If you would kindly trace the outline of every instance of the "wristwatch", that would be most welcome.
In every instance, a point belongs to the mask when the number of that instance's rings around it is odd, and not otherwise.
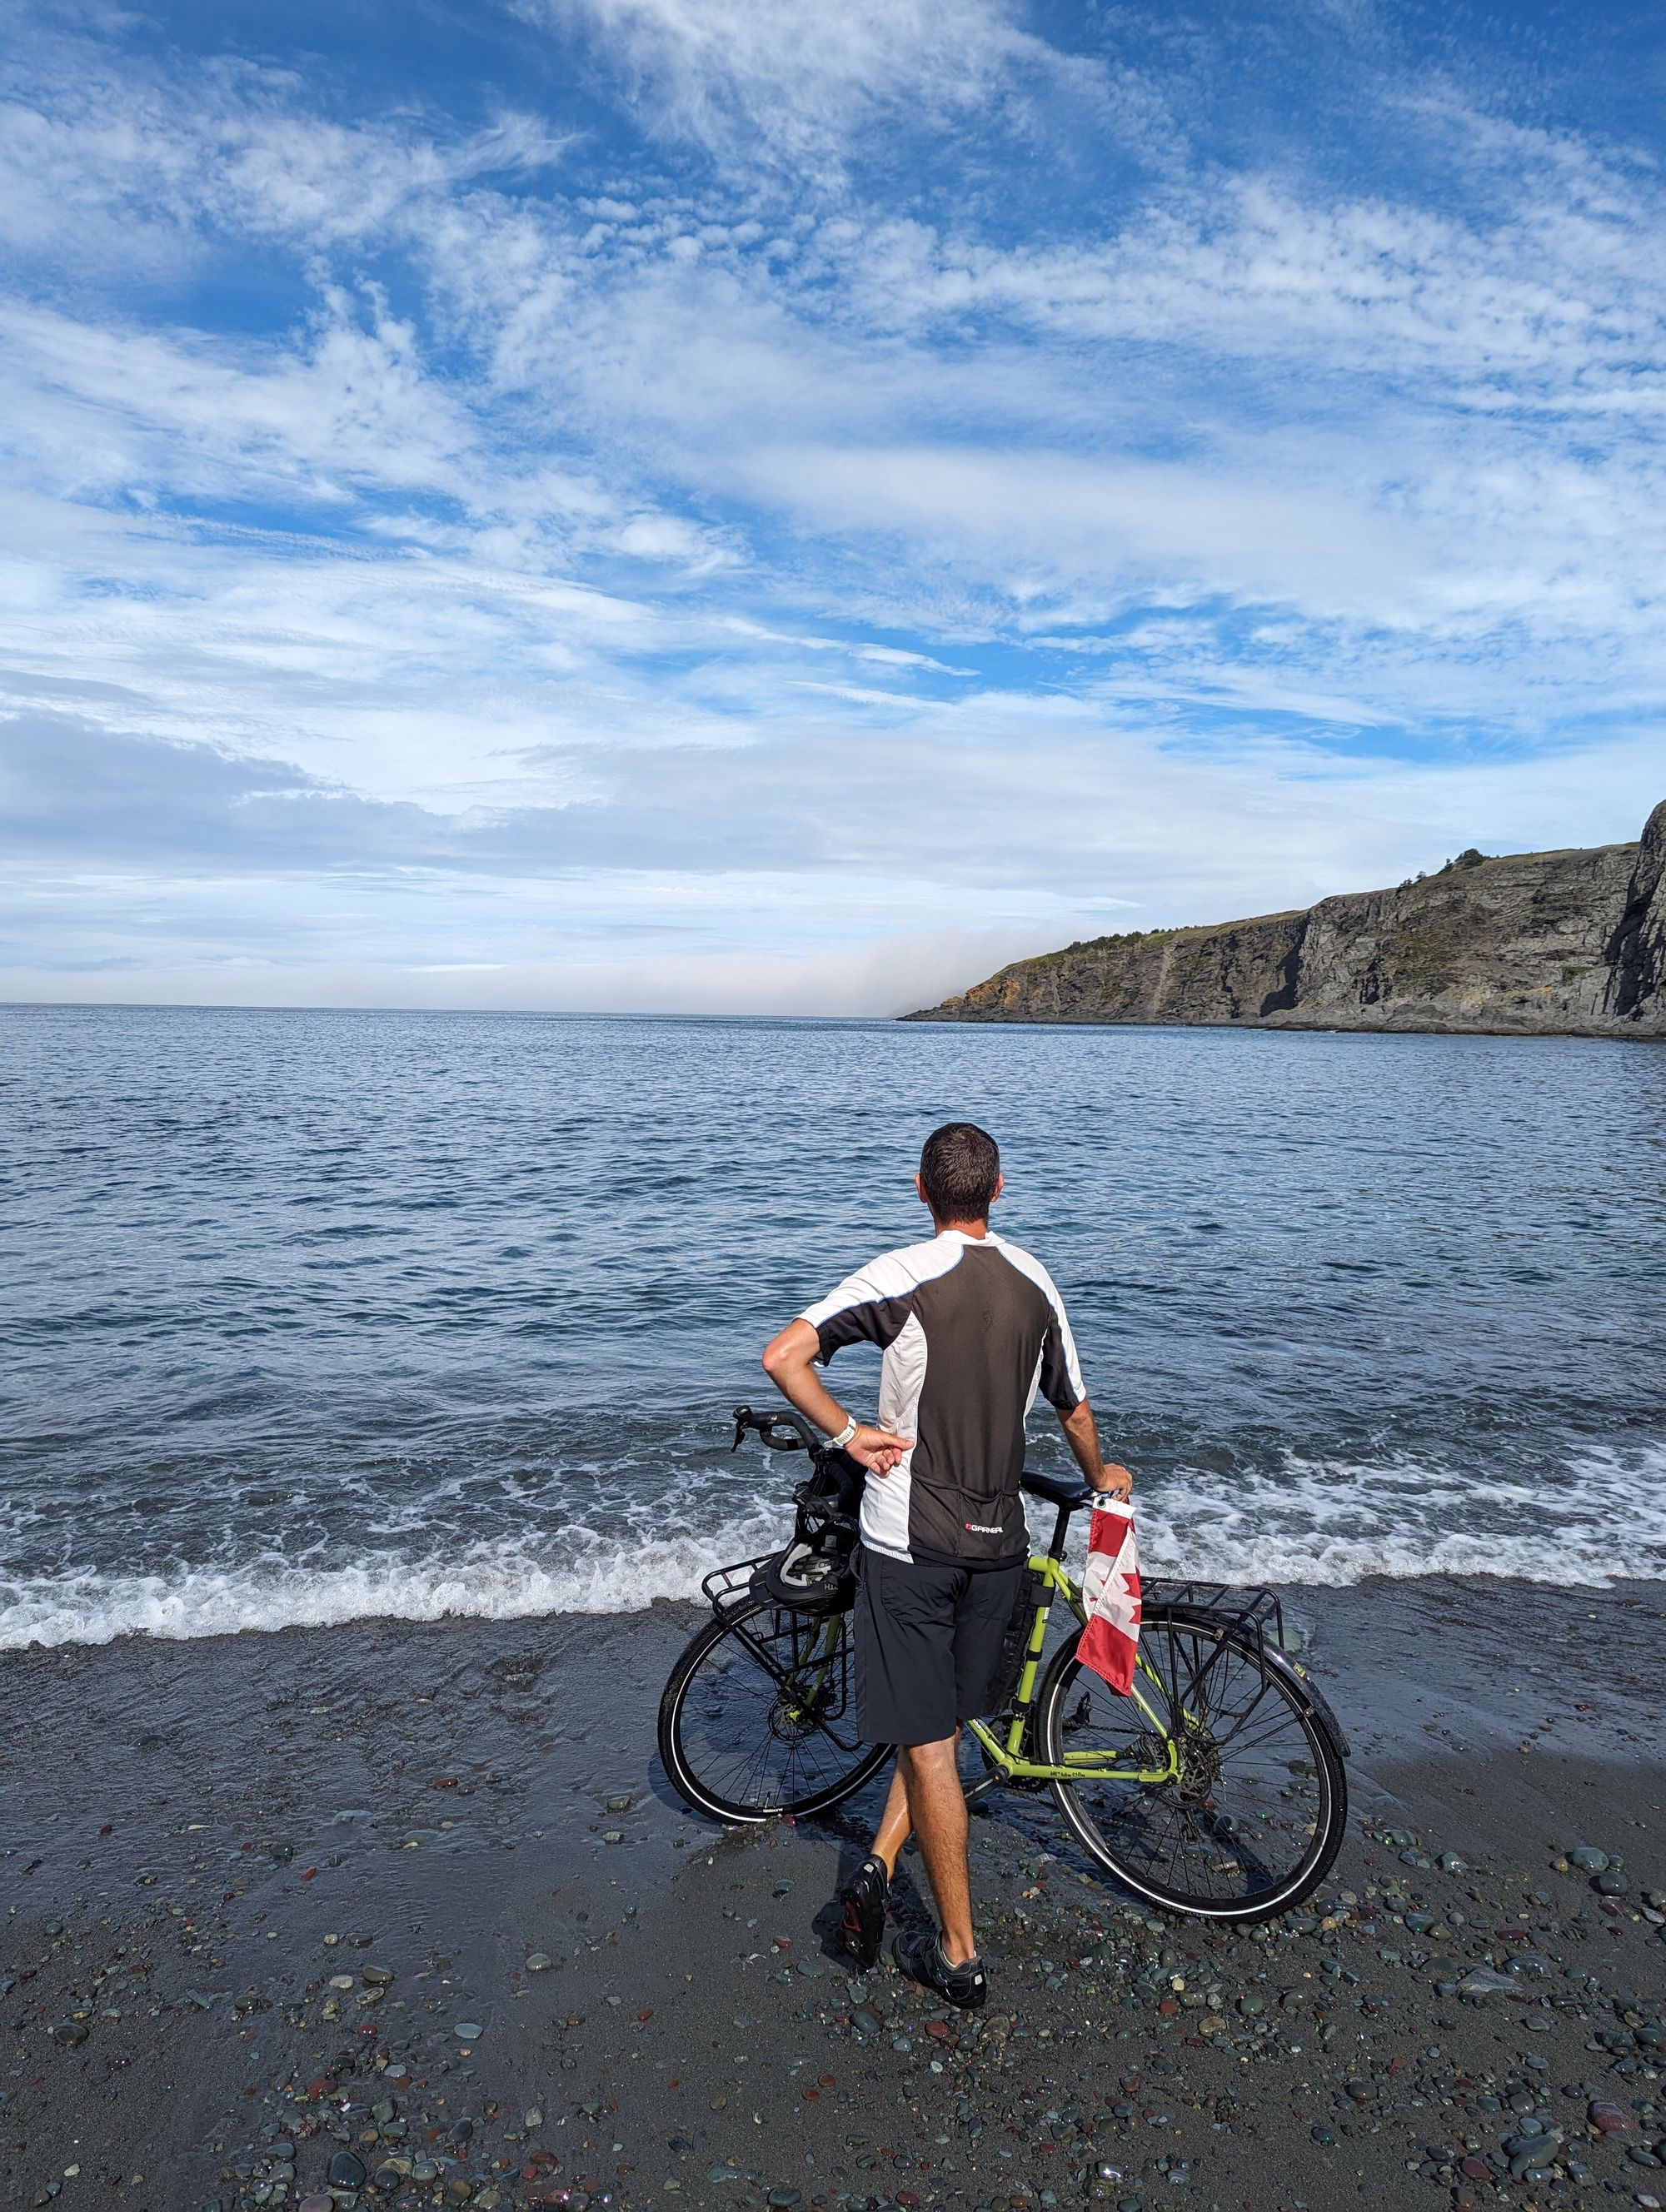
[[[848,1417],[844,1428],[830,1438],[830,1449],[842,1449],[848,1444],[856,1433],[860,1425],[854,1417]]]

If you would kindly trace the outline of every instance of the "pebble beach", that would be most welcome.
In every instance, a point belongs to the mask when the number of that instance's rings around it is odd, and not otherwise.
[[[669,1790],[651,1750],[658,1688],[698,1611],[666,1602],[632,1617],[405,1624],[15,1651],[3,1659],[4,2096],[0,2201],[164,2212],[702,2206],[1020,2212],[1097,2203],[1131,2212],[1326,2212],[1335,2205],[1571,2208],[1666,2204],[1666,1777],[1662,1771],[1666,1603],[1653,1583],[1562,1595],[1538,1585],[1437,1580],[1286,1592],[1287,1611],[1352,1739],[1350,1836],[1331,1878],[1304,1911],[1238,1933],[1152,1913],[1079,1858],[1046,1796],[1004,1792],[974,1819],[972,1858],[994,1996],[982,2015],[945,2015],[889,1966],[854,1979],[833,1943],[833,1889],[866,1839],[867,1796],[823,1823],[725,1832],[696,1819]],[[893,1892],[901,1924],[928,1910],[912,1854]]]

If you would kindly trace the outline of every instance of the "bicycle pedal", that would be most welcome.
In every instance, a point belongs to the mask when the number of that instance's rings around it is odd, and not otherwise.
[[[996,1771],[988,1771],[974,1779],[963,1784],[963,1791],[965,1801],[969,1806],[976,1804],[994,1794],[1005,1784],[1006,1778]]]

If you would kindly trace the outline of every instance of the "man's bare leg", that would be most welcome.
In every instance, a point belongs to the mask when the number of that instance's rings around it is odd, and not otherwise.
[[[944,1956],[952,1966],[963,1963],[975,1956],[967,1850],[970,1820],[956,1759],[957,1735],[930,1744],[898,1747],[897,1773],[905,1786],[908,1814],[919,1839],[939,1913]]]
[[[894,1876],[896,1863],[915,1826],[909,1808],[908,1789],[900,1748],[881,1819],[872,1848],[873,1855],[884,1862],[888,1875]],[[961,1731],[958,1727],[952,1742],[958,1751]]]
[[[893,1772],[881,1820],[872,1846],[872,1854],[884,1863],[888,1878],[894,1875],[897,1862],[914,1826],[909,1814],[907,1785],[899,1753]]]

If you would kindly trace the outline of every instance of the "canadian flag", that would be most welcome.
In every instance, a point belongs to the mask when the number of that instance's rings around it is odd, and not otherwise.
[[[1087,1618],[1078,1646],[1078,1660],[1100,1674],[1117,1693],[1127,1696],[1132,1686],[1141,1614],[1141,1593],[1134,1517],[1130,1506],[1108,1495],[1096,1498],[1091,1513],[1088,1553],[1080,1593]]]

